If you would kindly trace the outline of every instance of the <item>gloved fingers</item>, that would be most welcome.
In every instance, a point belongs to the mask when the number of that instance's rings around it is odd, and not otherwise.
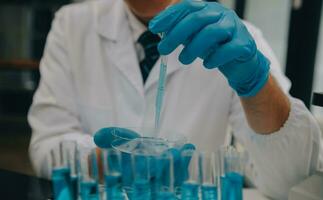
[[[242,40],[240,39],[235,39],[223,45],[218,48],[205,59],[203,63],[205,67],[209,69],[219,67],[235,61],[240,58],[244,55],[249,51]]]
[[[160,13],[150,21],[149,26],[150,31],[156,34],[159,33],[163,32],[167,32],[179,21],[187,15],[192,12],[194,12],[204,8],[207,4],[205,2],[199,1],[188,1],[186,0],[169,7]]]
[[[115,136],[126,139],[134,139],[140,137],[140,134],[132,130],[124,128],[120,128],[119,127],[115,128]]]
[[[193,62],[197,57],[204,59],[211,53],[215,51],[222,43],[230,41],[233,35],[235,27],[234,23],[225,18],[221,18],[217,23],[213,23],[205,27],[197,34],[195,36],[190,43],[187,44],[182,51],[178,59],[184,64],[189,64]]]
[[[101,148],[110,148],[111,146],[111,142],[112,142],[114,137],[113,137],[112,133],[115,128],[113,127],[109,127],[111,128],[103,128],[97,131],[94,135],[94,141],[97,146]]]
[[[165,55],[170,53],[174,50],[181,44],[185,44],[189,43],[192,38],[202,29],[209,24],[218,22],[217,21],[221,18],[222,14],[221,12],[216,12],[205,7],[205,8],[198,11],[194,12],[188,14],[169,30],[166,35],[163,39],[158,46],[158,49],[161,54]],[[195,22],[198,21],[198,23]]]
[[[111,144],[112,142],[115,138],[115,136],[126,139],[133,139],[139,137],[139,134],[131,130],[123,128],[113,127],[109,127],[107,128],[103,128],[98,131],[94,134],[94,141],[97,146],[101,148],[111,148]]]

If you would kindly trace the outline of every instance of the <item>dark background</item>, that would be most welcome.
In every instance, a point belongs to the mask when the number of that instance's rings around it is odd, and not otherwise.
[[[33,173],[28,154],[28,147],[31,134],[31,130],[27,122],[27,113],[32,101],[33,94],[37,87],[39,79],[39,71],[38,69],[39,61],[42,56],[43,50],[55,11],[63,5],[69,3],[69,0],[1,0],[0,3],[0,96],[0,169],[7,169],[32,175]]]

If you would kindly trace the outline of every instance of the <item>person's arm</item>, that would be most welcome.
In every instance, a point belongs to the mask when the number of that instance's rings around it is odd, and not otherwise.
[[[288,118],[290,110],[290,105],[288,97],[286,96],[273,77],[270,75],[269,79],[263,88],[259,92],[256,96],[247,98],[240,98],[242,103],[249,126],[257,133],[262,134],[270,134],[279,130],[284,124]]]
[[[32,130],[32,136],[29,149],[30,156],[32,163],[37,175],[44,177],[49,177],[50,171],[49,153],[51,149],[56,149],[61,140],[74,140],[85,145],[92,143],[94,147],[92,137],[88,134],[84,133],[79,119],[80,119],[76,106],[75,98],[75,90],[73,86],[73,81],[71,73],[70,59],[67,48],[69,43],[66,39],[68,31],[66,16],[66,10],[64,8],[58,11],[52,24],[52,28],[48,36],[44,54],[40,64],[40,68],[41,78],[39,86],[35,94],[32,105],[28,114],[28,120]]]
[[[232,10],[228,9],[217,3],[213,3],[190,1],[184,1],[166,9],[149,22],[149,26],[150,30],[155,33],[166,32],[166,35],[159,44],[158,49],[161,54],[166,55],[175,50],[180,44],[184,45],[178,60],[184,64],[189,64],[198,58],[203,59],[204,68],[211,69],[217,68],[227,79],[229,84],[241,98],[242,103],[250,126],[255,132],[262,134],[269,134],[280,129],[287,119],[290,108],[287,96],[283,93],[270,74],[270,60],[259,49],[252,35],[246,26]]]
[[[319,158],[322,160],[322,153],[321,136],[320,131],[313,117],[301,101],[291,97],[287,97],[290,104],[290,111],[287,119],[278,130],[266,135],[258,134],[249,126],[240,99],[237,95],[233,95],[232,105],[232,109],[229,117],[235,139],[242,144],[249,155],[248,157],[247,172],[246,176],[250,179],[251,183],[259,189],[264,194],[274,199],[287,199],[289,191],[293,186],[299,183],[310,175],[318,168]]]
[[[163,54],[169,54],[180,45],[184,47],[178,59],[184,64],[190,64],[197,58],[203,59],[204,68],[212,69],[217,68],[227,79],[234,92],[229,119],[236,137],[246,149],[253,164],[252,182],[265,194],[276,199],[287,199],[290,188],[308,176],[317,168],[321,142],[320,131],[314,119],[301,101],[285,95],[288,89],[289,83],[281,73],[277,73],[277,63],[269,51],[269,47],[261,38],[257,45],[254,36],[250,34],[246,26],[234,12],[215,2],[189,1],[184,1],[168,8],[152,20],[148,26],[153,33],[166,32],[166,37],[164,37],[159,45],[159,51]],[[273,81],[274,76],[279,83],[283,90],[279,89],[278,85]],[[241,105],[245,106],[245,112]]]
[[[290,82],[283,74],[279,63],[271,48],[268,44],[259,30],[251,25],[246,23],[254,38],[260,51],[270,60],[270,79],[274,82],[275,86],[267,89],[268,83],[264,86],[264,90],[260,90],[259,94],[266,90],[266,93],[261,96],[271,99],[271,102],[267,102],[267,106],[261,106],[262,109],[270,109],[266,112],[271,113],[273,109],[279,109],[281,103],[286,102],[289,108],[286,119],[283,119],[283,114],[279,117],[267,115],[264,111],[262,117],[268,121],[260,119],[266,125],[261,125],[261,127],[277,123],[277,129],[268,131],[273,134],[264,134],[264,130],[258,131],[263,134],[258,134],[254,131],[255,127],[251,128],[250,123],[246,116],[247,112],[240,97],[234,94],[232,101],[232,107],[229,118],[236,140],[244,146],[249,155],[249,160],[247,166],[246,175],[253,185],[257,187],[263,193],[275,199],[286,199],[290,188],[301,181],[312,173],[318,168],[318,164],[323,161],[322,157],[323,155],[320,131],[315,121],[302,102],[288,95],[288,91],[290,87]],[[285,101],[278,101],[280,97],[285,98]],[[273,113],[286,112],[283,109]],[[279,118],[278,122],[283,122],[280,126],[275,118]],[[261,102],[268,100],[259,100]],[[270,90],[278,90],[276,92]],[[252,120],[260,120],[256,118]]]

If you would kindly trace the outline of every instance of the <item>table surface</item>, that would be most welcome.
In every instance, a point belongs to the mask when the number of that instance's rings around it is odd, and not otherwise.
[[[5,170],[0,170],[0,199],[7,200],[43,200],[52,199],[51,182],[47,180],[38,178],[9,171]]]
[[[269,198],[267,198],[256,189],[245,189],[244,188],[243,193],[244,200],[269,200]]]
[[[0,170],[0,195],[1,199],[20,200],[43,200],[52,199],[51,182],[47,180],[17,173],[5,170]],[[255,189],[244,189],[243,194],[245,200],[268,200],[268,198],[265,198],[260,192]]]

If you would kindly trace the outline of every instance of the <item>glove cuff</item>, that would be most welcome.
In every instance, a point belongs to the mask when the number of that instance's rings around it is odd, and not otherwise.
[[[229,81],[230,86],[235,89],[235,90],[240,97],[252,97],[256,95],[264,86],[266,84],[269,77],[270,62],[261,52],[257,50],[257,52],[253,58],[248,62],[244,65],[254,65],[255,67],[254,73],[251,76],[248,80],[243,83],[239,82]]]

